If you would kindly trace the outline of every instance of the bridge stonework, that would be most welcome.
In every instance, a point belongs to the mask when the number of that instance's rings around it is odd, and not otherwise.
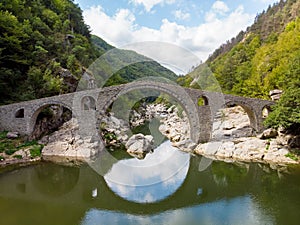
[[[30,135],[33,131],[38,116],[41,111],[48,106],[53,105],[59,105],[68,108],[78,120],[81,135],[99,135],[99,130],[101,119],[111,104],[122,95],[135,90],[154,90],[160,93],[165,93],[173,97],[182,107],[186,113],[189,121],[191,138],[196,143],[209,141],[211,137],[213,120],[218,110],[224,107],[232,105],[240,105],[248,115],[250,121],[250,125],[256,132],[260,132],[264,129],[263,124],[264,119],[262,112],[264,108],[269,108],[275,102],[263,100],[229,95],[224,95],[221,93],[202,91],[197,89],[183,88],[177,85],[170,84],[151,81],[140,81],[122,85],[83,91],[34,100],[1,106],[0,109],[0,130],[15,131],[23,135]],[[198,102],[200,98],[204,99],[206,104],[202,106],[198,106]]]

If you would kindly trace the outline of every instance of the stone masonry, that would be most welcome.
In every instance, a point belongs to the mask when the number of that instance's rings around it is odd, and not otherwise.
[[[219,93],[203,91],[196,89],[184,88],[180,86],[171,84],[152,81],[138,81],[127,84],[83,91],[29,101],[6,105],[0,107],[0,130],[15,131],[25,135],[30,135],[33,131],[39,113],[45,108],[51,105],[60,105],[65,107],[72,111],[73,117],[76,117],[79,122],[80,134],[84,136],[98,136],[98,129],[102,116],[113,102],[121,96],[133,90],[153,90],[172,96],[182,107],[188,116],[191,132],[191,139],[196,143],[209,141],[211,137],[213,119],[219,109],[232,105],[239,105],[245,110],[249,117],[250,121],[250,125],[256,132],[260,132],[264,129],[263,124],[263,109],[269,109],[275,102],[258,99],[248,98],[237,96],[227,95]],[[198,107],[198,102],[201,97],[205,104]]]

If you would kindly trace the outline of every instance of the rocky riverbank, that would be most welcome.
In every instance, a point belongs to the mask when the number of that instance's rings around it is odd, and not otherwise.
[[[173,145],[181,150],[205,156],[205,157],[217,160],[228,161],[259,162],[271,164],[299,164],[299,160],[297,156],[290,147],[289,143],[297,143],[298,139],[289,135],[269,129],[262,134],[256,135],[255,134],[250,126],[250,122],[247,115],[241,107],[234,107],[221,110],[216,117],[214,122],[213,129],[212,141],[208,143],[195,145],[189,138],[189,127],[188,120],[185,113],[179,113],[177,108],[173,107],[161,110],[161,106],[158,106],[160,111],[164,111],[164,115],[161,120],[162,124],[159,129],[161,133],[170,139]]]
[[[19,134],[15,132],[0,132],[0,167],[4,167],[17,164],[20,165],[25,165],[37,162],[41,160],[41,151],[43,147],[44,146],[39,144],[35,141],[29,141],[19,136]]]
[[[297,155],[290,149],[289,144],[293,143],[296,144],[300,141],[279,131],[269,130],[258,136],[255,136],[251,127],[246,113],[239,107],[235,107],[224,109],[219,112],[214,122],[212,140],[211,142],[197,145],[190,140],[190,132],[189,123],[186,114],[173,106],[169,108],[160,104],[147,105],[141,112],[133,112],[131,120],[127,122],[117,118],[112,114],[107,116],[102,119],[101,128],[102,136],[108,149],[113,150],[120,147],[125,148],[129,154],[140,159],[153,150],[153,136],[138,134],[134,135],[130,132],[132,127],[140,125],[154,118],[160,119],[161,124],[158,130],[171,141],[172,145],[183,151],[201,155],[216,160],[228,161],[257,162],[280,165],[295,164],[300,164]],[[101,143],[92,137],[81,138],[79,134],[79,127],[76,119],[73,119],[63,124],[60,129],[49,135],[45,136],[36,144],[44,147],[42,151],[42,158],[46,160],[59,161],[82,161],[95,155],[101,150]],[[30,148],[24,149],[20,149],[17,144],[13,155],[5,158],[6,163],[23,160],[28,161],[33,160],[30,154]]]

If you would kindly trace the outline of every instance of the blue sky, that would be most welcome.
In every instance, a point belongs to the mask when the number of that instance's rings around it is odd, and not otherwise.
[[[277,0],[177,0],[80,0],[73,0],[82,8],[85,21],[91,28],[92,33],[99,36],[109,43],[120,48],[128,48],[127,45],[131,45],[138,42],[150,41],[168,43],[176,45],[190,51],[203,61],[217,48],[223,43],[235,36],[242,30],[252,24],[257,13],[261,12],[268,7],[268,5],[277,2]]]

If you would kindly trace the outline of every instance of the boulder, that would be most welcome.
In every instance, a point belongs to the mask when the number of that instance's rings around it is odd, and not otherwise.
[[[278,133],[276,129],[272,128],[270,128],[266,130],[258,137],[261,139],[266,139],[273,138],[277,137]]]
[[[145,136],[142,134],[137,134],[135,135],[134,135],[130,138],[129,139],[125,145],[126,148],[128,153],[133,156],[139,159],[143,159],[147,153],[149,153],[152,149],[153,151],[153,138],[151,135],[147,135]]]
[[[8,132],[6,136],[8,139],[14,139],[19,137],[19,133],[17,132]]]

